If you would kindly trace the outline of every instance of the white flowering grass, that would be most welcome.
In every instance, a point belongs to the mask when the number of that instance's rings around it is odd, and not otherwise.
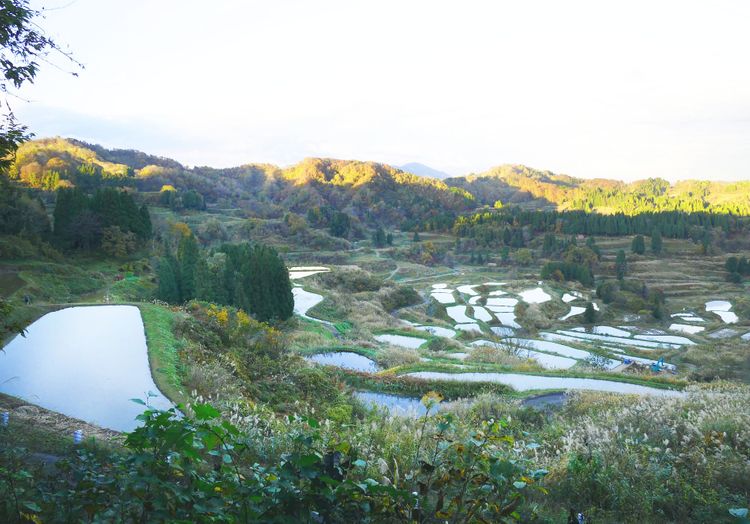
[[[686,397],[680,398],[644,397],[622,397],[618,399],[596,394],[574,394],[563,414],[565,431],[544,443],[539,458],[552,471],[549,479],[556,487],[555,496],[576,507],[588,507],[589,512],[599,512],[599,519],[615,518],[619,521],[715,522],[724,521],[727,506],[740,503],[750,488],[750,387],[721,382],[716,385],[688,388]]]

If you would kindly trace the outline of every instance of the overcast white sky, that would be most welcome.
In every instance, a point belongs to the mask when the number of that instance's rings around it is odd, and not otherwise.
[[[401,163],[416,161],[458,175],[504,163],[518,163],[584,177],[750,179],[750,1],[602,1],[276,0],[258,1],[126,0],[54,0],[36,3],[50,9],[41,25],[60,43],[64,43],[87,68],[76,78],[46,66],[34,85],[21,91],[30,103],[16,102],[16,113],[40,136],[72,136],[112,147],[133,148],[177,159],[189,165],[228,166],[251,162],[292,163],[310,155]]]

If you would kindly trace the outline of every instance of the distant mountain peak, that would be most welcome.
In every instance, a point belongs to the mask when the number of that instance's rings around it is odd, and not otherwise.
[[[398,166],[401,170],[419,176],[440,179],[450,178],[451,175],[442,171],[433,168],[424,164],[416,162],[412,162],[399,166]]]

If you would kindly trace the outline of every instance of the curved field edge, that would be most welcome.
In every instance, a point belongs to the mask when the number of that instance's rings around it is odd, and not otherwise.
[[[490,392],[498,394],[505,394],[512,396],[525,397],[525,394],[519,394],[506,385],[494,383],[469,384],[460,382],[452,382],[432,380],[426,380],[392,374],[387,375],[366,373],[342,369],[332,369],[331,373],[352,388],[356,390],[362,390],[380,393],[396,394],[413,397],[418,399],[429,392],[439,392],[446,400],[452,400],[474,396],[481,393]]]
[[[657,377],[647,379],[600,372],[581,372],[527,371],[513,370],[512,368],[478,363],[473,363],[472,367],[458,368],[437,363],[419,363],[388,370],[380,373],[393,373],[402,376],[408,373],[422,371],[431,371],[455,374],[468,373],[510,373],[534,376],[541,376],[567,378],[578,378],[602,380],[634,384],[663,389],[683,390],[688,384],[683,381],[661,379]]]
[[[179,372],[180,363],[178,354],[180,343],[175,336],[173,330],[175,319],[178,314],[166,307],[153,304],[137,304],[143,321],[146,338],[149,364],[154,382],[160,391],[175,404],[185,403],[186,395],[182,389]]]

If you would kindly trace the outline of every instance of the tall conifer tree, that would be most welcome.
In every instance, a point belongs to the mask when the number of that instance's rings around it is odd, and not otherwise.
[[[161,300],[170,303],[180,303],[180,292],[178,282],[178,276],[176,273],[176,261],[171,257],[164,257],[159,262],[157,270],[158,284],[157,296]]]
[[[180,285],[181,301],[189,301],[196,297],[196,270],[200,254],[200,250],[193,234],[182,236],[178,248],[178,259],[180,271]]]

